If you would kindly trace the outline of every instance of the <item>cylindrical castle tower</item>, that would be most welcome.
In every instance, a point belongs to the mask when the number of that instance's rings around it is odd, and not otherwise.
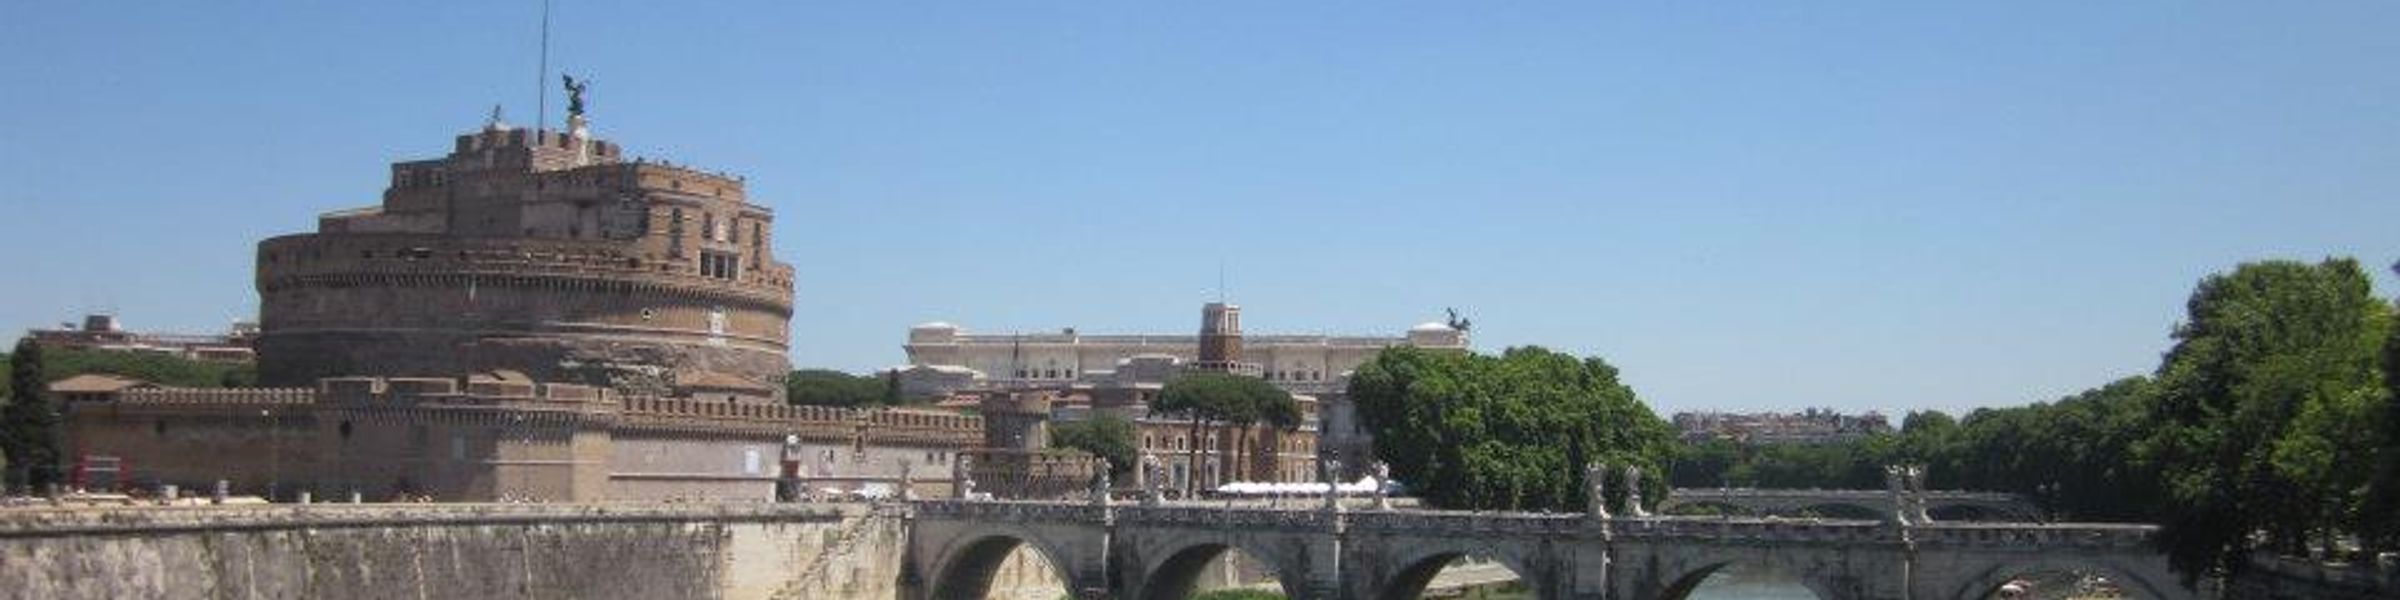
[[[382,205],[320,216],[318,233],[281,236],[262,241],[257,256],[262,334],[257,344],[264,385],[312,385],[318,378],[350,375],[450,377],[506,369],[540,380],[605,386],[634,394],[780,400],[786,373],[794,274],[771,254],[772,211],[746,201],[742,179],[665,164],[623,160],[616,145],[574,133],[513,129],[496,123],[459,138],[447,158],[395,163]]]

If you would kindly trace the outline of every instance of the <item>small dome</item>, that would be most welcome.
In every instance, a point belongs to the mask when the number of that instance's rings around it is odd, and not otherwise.
[[[932,330],[941,329],[952,330],[959,329],[956,325],[946,322],[936,321],[918,324],[912,327],[911,330]]]
[[[1415,332],[1425,332],[1429,333],[1438,332],[1445,333],[1455,331],[1451,326],[1441,322],[1426,322],[1413,327],[1408,331]]]

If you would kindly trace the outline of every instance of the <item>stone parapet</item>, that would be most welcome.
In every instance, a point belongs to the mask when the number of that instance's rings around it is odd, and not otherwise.
[[[798,435],[813,441],[856,441],[870,446],[895,445],[930,447],[971,447],[982,441],[982,419],[971,415],[901,410],[863,410],[815,406],[720,402],[635,396],[625,398],[621,405],[621,425],[633,429],[742,436],[771,436]]]
[[[599,523],[719,523],[828,521],[863,516],[874,508],[861,504],[717,503],[697,504],[605,503],[543,504],[444,503],[440,504],[349,504],[100,508],[0,508],[0,538],[55,537],[193,531],[287,530],[410,526],[473,526]]]
[[[193,388],[136,388],[121,391],[113,398],[114,402],[126,405],[223,406],[230,405],[271,405],[282,406],[315,404],[317,400],[316,391],[308,388],[233,388],[215,389]]]

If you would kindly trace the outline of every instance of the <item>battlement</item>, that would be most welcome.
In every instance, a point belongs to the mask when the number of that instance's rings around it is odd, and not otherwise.
[[[769,435],[797,434],[812,439],[850,439],[855,435],[870,445],[894,444],[961,447],[975,445],[983,435],[980,417],[948,413],[897,409],[865,410],[829,407],[705,401],[687,398],[665,398],[626,396],[619,407],[620,423],[644,428],[670,429],[694,433],[716,432],[732,434]]]
[[[318,400],[315,391],[307,388],[236,388],[214,389],[184,388],[134,388],[120,391],[102,401],[131,405],[216,406],[261,405],[312,405]]]
[[[725,173],[700,170],[667,162],[638,158],[624,169],[628,170],[635,185],[646,190],[677,192],[690,195],[741,201],[746,200],[746,180],[738,176]],[[755,205],[744,205],[744,209],[763,215],[772,213],[771,208]]]
[[[614,408],[616,399],[610,390],[574,384],[532,382],[519,379],[497,379],[478,376],[469,378],[462,387],[459,380],[447,378],[401,378],[346,377],[321,380],[316,394],[328,405],[353,406],[451,407],[571,409],[593,412]]]
[[[567,133],[544,129],[533,131],[521,128],[487,127],[477,132],[457,136],[453,152],[453,156],[470,154],[490,150],[526,148],[539,148],[572,151],[577,141],[589,141],[594,158],[604,157],[612,161],[620,158],[622,150],[618,145],[604,140],[580,138]]]

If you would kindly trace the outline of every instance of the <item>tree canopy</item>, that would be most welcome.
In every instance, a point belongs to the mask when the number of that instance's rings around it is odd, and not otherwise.
[[[858,407],[900,405],[897,382],[888,376],[855,375],[831,369],[801,369],[790,372],[785,381],[788,404],[841,407]]]
[[[1658,499],[1665,486],[1661,468],[1673,451],[1670,428],[1618,380],[1618,371],[1599,358],[1582,359],[1536,347],[1511,348],[1498,356],[1400,347],[1384,350],[1353,374],[1348,392],[1364,425],[1374,433],[1376,455],[1389,463],[1393,474],[1428,502],[1440,507],[1533,510],[1579,510],[1584,501],[1583,465],[1596,461],[1619,467],[1637,464],[1645,469],[1646,498]]]
[[[1245,425],[1262,422],[1283,426],[1297,425],[1300,417],[1296,403],[1289,393],[1259,378],[1239,375],[1203,372],[1190,374],[1173,379],[1163,387],[1153,408],[1158,411],[1197,416],[1203,421]]]
[[[1051,447],[1080,450],[1108,461],[1112,474],[1123,476],[1130,473],[1139,459],[1135,428],[1130,421],[1112,414],[1100,414],[1086,420],[1060,423],[1051,428],[1050,443]]]
[[[2368,276],[2353,259],[2331,259],[2313,265],[2290,261],[2254,262],[2203,280],[2187,302],[2188,320],[2174,331],[2175,342],[2158,371],[2158,397],[2152,416],[2157,428],[2144,442],[2145,453],[2159,469],[2168,501],[2160,514],[2171,559],[2188,574],[2239,570],[2252,546],[2252,531],[2263,531],[2273,550],[2298,555],[2309,538],[2355,522],[2355,500],[2371,470],[2356,467],[2374,463],[2376,408],[2387,402],[2379,371],[2390,324],[2390,306],[2372,295]]]
[[[256,368],[254,364],[201,361],[163,353],[75,348],[47,348],[42,350],[41,362],[44,382],[52,382],[78,375],[100,373],[137,379],[169,387],[211,388],[228,387],[248,387],[256,384]]]

